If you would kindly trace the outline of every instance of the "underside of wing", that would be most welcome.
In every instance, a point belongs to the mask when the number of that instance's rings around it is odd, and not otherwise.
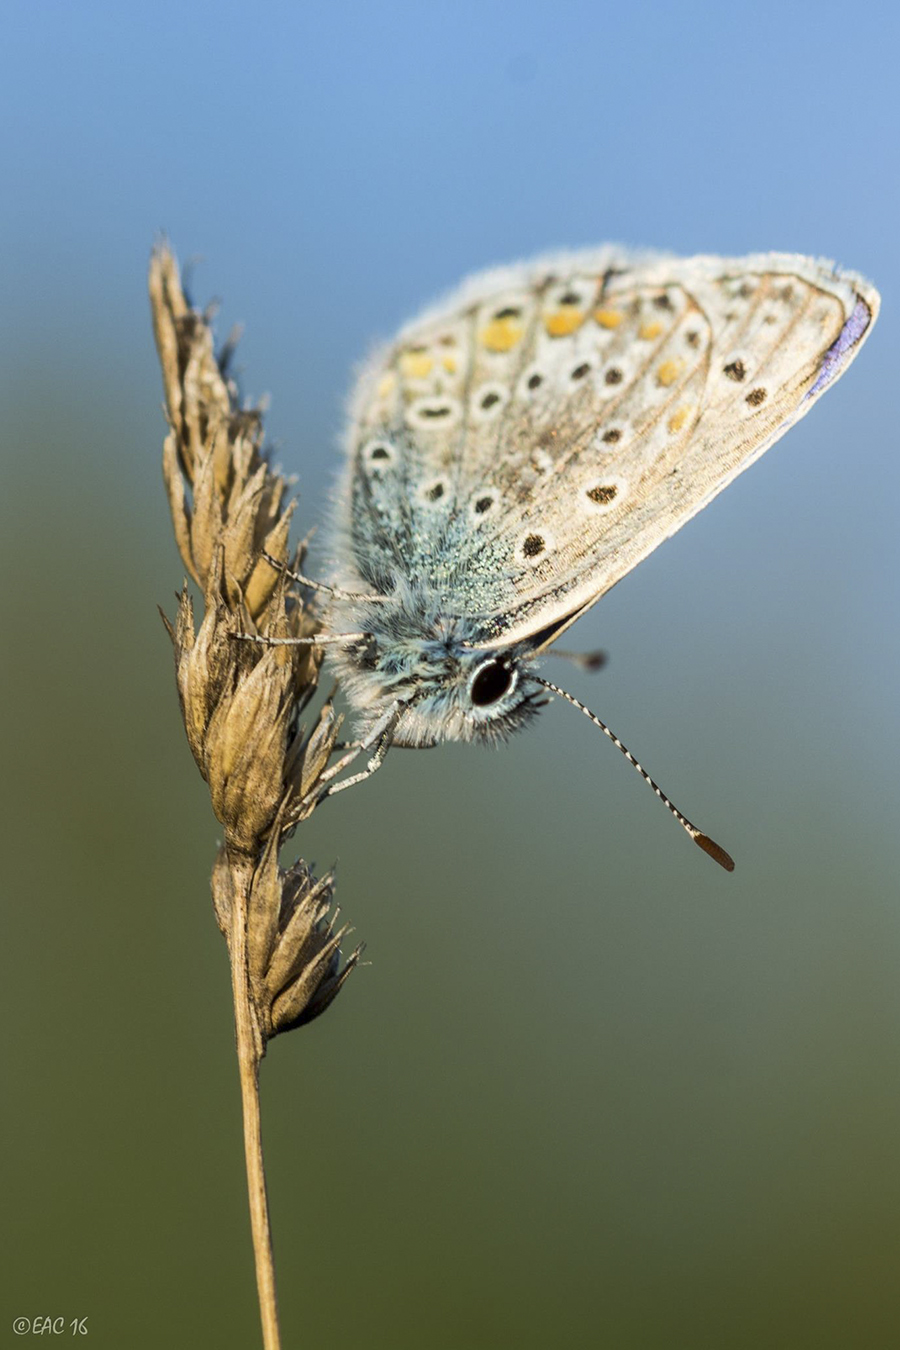
[[[593,602],[761,455],[813,402],[854,357],[877,315],[878,293],[862,279],[811,259],[773,253],[740,259],[652,257],[607,249],[485,274],[408,328],[364,371],[354,404],[348,476],[340,505],[339,525],[361,581],[387,589],[399,573],[439,596],[446,613],[467,616],[486,647],[530,638]]]

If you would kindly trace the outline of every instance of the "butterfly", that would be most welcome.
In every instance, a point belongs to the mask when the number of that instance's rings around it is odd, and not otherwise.
[[[572,696],[537,673],[540,658],[562,633],[629,571],[708,503],[799,419],[854,358],[878,314],[879,294],[859,276],[811,258],[773,253],[731,259],[707,256],[686,259],[607,248],[555,256],[479,274],[406,327],[362,368],[350,408],[344,468],[331,533],[332,567],[323,635],[345,694],[362,721],[362,736],[333,772],[371,751],[367,769],[325,789],[334,792],[375,772],[391,745],[430,746],[449,740],[496,742],[528,724],[551,693],[567,698],[615,742],[699,845],[730,871],[733,860],[680,813],[603,722]]]

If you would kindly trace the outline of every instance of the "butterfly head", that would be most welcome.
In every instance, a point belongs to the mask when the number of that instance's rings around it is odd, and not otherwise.
[[[366,635],[334,651],[331,657],[352,705],[367,718],[377,718],[396,700],[404,706],[393,740],[397,745],[424,746],[450,740],[495,743],[503,740],[530,721],[545,700],[541,686],[530,676],[531,654],[524,644],[496,650],[480,647],[472,621],[431,613],[413,595],[394,605],[385,605],[354,616],[354,622],[364,629]]]

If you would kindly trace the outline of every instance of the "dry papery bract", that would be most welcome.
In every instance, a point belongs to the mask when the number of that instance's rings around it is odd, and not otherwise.
[[[164,475],[177,542],[185,567],[203,595],[204,612],[198,628],[187,581],[183,586],[174,623],[166,622],[174,647],[178,690],[188,741],[225,834],[211,878],[216,916],[235,960],[235,924],[241,922],[256,1044],[261,1054],[269,1037],[313,1019],[327,1007],[360,957],[357,948],[342,967],[340,944],[349,929],[334,927],[332,876],[317,880],[302,860],[286,871],[278,866],[278,849],[285,836],[314,809],[320,777],[334,748],[340,724],[329,698],[307,731],[297,719],[315,692],[321,658],[316,646],[265,646],[241,640],[236,634],[307,638],[318,630],[316,607],[262,556],[264,552],[295,570],[302,568],[304,545],[289,557],[288,536],[294,505],[288,501],[288,482],[268,463],[260,408],[241,408],[235,382],[227,371],[232,347],[217,357],[209,317],[189,306],[173,255],[163,244],[152,255],[150,292],[169,423],[163,454]]]

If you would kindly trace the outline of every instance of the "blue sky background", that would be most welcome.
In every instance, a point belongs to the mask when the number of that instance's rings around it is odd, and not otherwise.
[[[284,468],[299,475],[302,529],[320,520],[352,369],[372,344],[469,271],[548,249],[614,241],[687,253],[780,250],[826,255],[871,277],[883,291],[883,318],[852,371],[768,457],[602,602],[572,635],[612,657],[600,676],[565,671],[568,685],[610,722],[683,808],[738,858],[730,879],[692,849],[610,747],[561,706],[498,756],[463,747],[390,757],[378,780],[317,813],[295,844],[323,867],[340,858],[340,899],[373,958],[322,1023],[274,1046],[264,1068],[264,1106],[287,1343],[340,1334],[353,1347],[706,1346],[891,1345],[896,1336],[900,1247],[897,764],[898,586],[899,19],[888,5],[508,3],[102,4],[5,4],[0,153],[0,371],[5,729],[8,934],[4,959],[4,1075],[15,1087],[8,1145],[9,1319],[34,1307],[92,1317],[92,1345],[252,1344],[256,1330],[241,1173],[227,975],[205,890],[217,830],[178,727],[168,648],[154,616],[182,579],[160,482],[161,394],[144,289],[149,248],[161,229],[192,268],[196,299],[222,298],[220,333],[241,320],[243,387],[273,397],[268,426]]]

